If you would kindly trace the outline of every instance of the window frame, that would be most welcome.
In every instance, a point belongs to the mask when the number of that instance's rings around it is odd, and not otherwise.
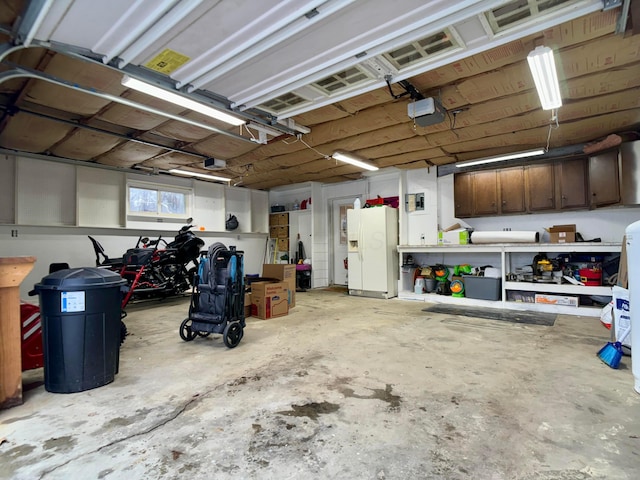
[[[194,203],[193,197],[194,193],[194,189],[189,187],[183,187],[149,182],[133,181],[127,181],[126,188],[126,212],[127,218],[132,220],[151,221],[157,222],[165,219],[170,221],[183,220],[192,217],[192,211]],[[132,188],[147,190],[151,190],[156,192],[156,212],[144,212],[131,210],[131,200],[130,193]],[[185,212],[177,214],[165,213],[161,211],[161,192],[183,194],[185,202]]]

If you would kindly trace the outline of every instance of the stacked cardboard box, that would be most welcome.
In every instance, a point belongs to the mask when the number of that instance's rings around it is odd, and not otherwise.
[[[281,282],[266,282],[253,282],[251,285],[251,308],[252,314],[261,319],[268,319],[275,318],[287,315],[289,306],[288,301],[288,289],[286,284]]]
[[[264,264],[262,275],[265,278],[269,278],[278,279],[286,285],[289,291],[288,298],[289,308],[295,307],[296,279],[296,266],[292,264]]]

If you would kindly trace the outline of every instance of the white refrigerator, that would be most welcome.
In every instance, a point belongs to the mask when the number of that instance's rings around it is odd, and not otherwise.
[[[350,295],[356,295],[383,298],[389,298],[397,296],[399,270],[397,249],[398,239],[398,210],[387,206],[376,207],[359,209],[351,209],[347,211],[348,267],[348,286]]]

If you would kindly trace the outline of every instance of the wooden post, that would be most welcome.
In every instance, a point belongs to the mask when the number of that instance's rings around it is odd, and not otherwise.
[[[20,307],[20,292],[19,287],[21,283],[33,267],[37,257],[0,257],[0,409],[8,408],[22,404],[21,328]]]

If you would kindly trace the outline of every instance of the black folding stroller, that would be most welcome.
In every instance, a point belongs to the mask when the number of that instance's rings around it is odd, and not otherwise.
[[[210,246],[206,255],[201,255],[199,269],[194,282],[188,316],[182,323],[179,330],[180,337],[185,341],[192,341],[198,336],[205,337],[213,333],[222,334],[224,343],[229,348],[236,347],[242,339],[245,325],[244,306],[244,287],[243,252],[237,250],[232,245],[228,250],[224,244],[218,242]]]

